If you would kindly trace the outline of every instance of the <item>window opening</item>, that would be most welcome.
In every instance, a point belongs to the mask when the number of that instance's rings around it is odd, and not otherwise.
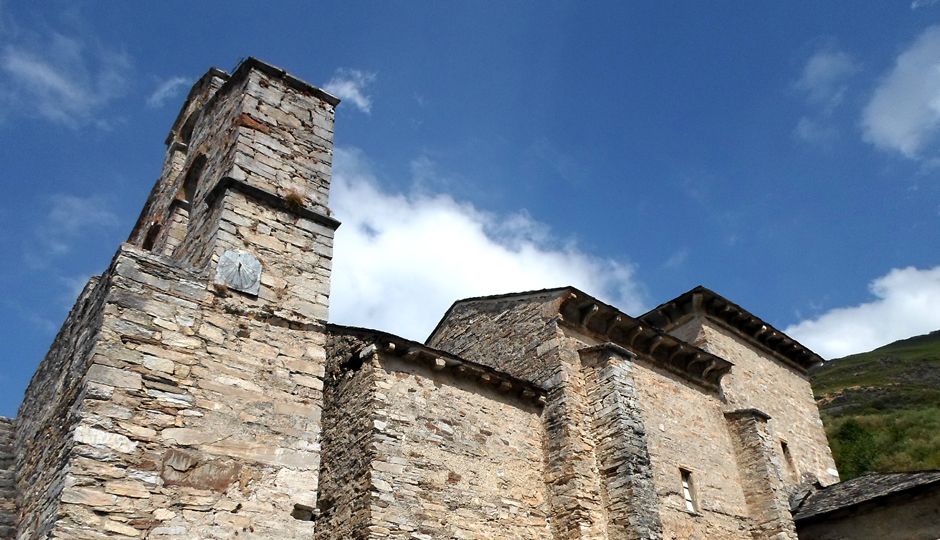
[[[148,230],[143,242],[142,247],[144,250],[151,251],[153,248],[158,235],[160,231],[161,227],[159,223],[154,223]]]
[[[786,465],[791,478],[797,479],[799,473],[797,469],[796,464],[788,445],[786,441],[781,440],[780,442],[782,453],[785,459]]]
[[[692,472],[686,469],[680,469],[682,488],[682,493],[684,500],[686,509],[690,512],[697,512],[698,505],[695,496],[694,484],[692,478]]]
[[[186,174],[181,191],[181,199],[191,205],[195,197],[199,180],[206,162],[205,155],[199,155],[193,162]]]

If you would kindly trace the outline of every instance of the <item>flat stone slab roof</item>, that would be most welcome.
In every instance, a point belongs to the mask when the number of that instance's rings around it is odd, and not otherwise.
[[[794,519],[798,522],[854,506],[883,497],[917,489],[940,489],[940,470],[900,473],[872,473],[822,488],[808,495],[799,505],[794,514]]]

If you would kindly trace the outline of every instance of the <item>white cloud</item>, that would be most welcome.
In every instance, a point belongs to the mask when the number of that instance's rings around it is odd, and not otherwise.
[[[335,243],[330,319],[338,323],[378,328],[423,341],[452,302],[460,298],[568,285],[573,285],[608,301],[631,313],[644,311],[640,286],[635,281],[632,264],[588,255],[573,242],[555,243],[545,226],[523,213],[506,216],[490,214],[444,194],[392,193],[382,190],[361,151],[352,149],[337,148],[335,155],[331,205],[342,222]]]
[[[50,197],[49,210],[35,231],[38,242],[30,246],[27,256],[34,264],[40,264],[43,258],[65,254],[71,251],[72,246],[85,235],[93,231],[113,227],[119,223],[118,217],[111,209],[110,203],[101,196],[93,195],[84,197],[64,194],[57,194]]]
[[[875,299],[860,305],[833,309],[814,319],[800,322],[787,328],[785,332],[826,358],[834,358],[870,350],[894,341],[940,329],[940,266],[923,270],[912,267],[894,269],[870,283],[869,288]]]
[[[896,59],[893,68],[883,76],[863,112],[862,125],[865,139],[879,148],[896,151],[909,158],[916,159],[923,157],[923,153],[936,154],[927,147],[933,145],[940,130],[940,26],[933,26],[924,31],[909,48],[903,51]]]
[[[106,49],[97,44],[90,44],[83,40],[53,32],[49,35],[33,36],[34,39],[3,43],[0,49],[0,81],[3,87],[0,106],[5,114],[27,114],[40,116],[54,122],[74,127],[88,123],[107,127],[108,122],[94,117],[110,101],[124,94],[127,88],[131,64],[128,55]]]
[[[858,67],[850,55],[842,51],[835,50],[830,47],[826,47],[813,54],[805,64],[800,76],[794,84],[795,88],[804,93],[809,101],[813,104],[822,107],[826,112],[830,112],[841,103],[848,88],[847,79],[858,71]]]
[[[152,108],[158,108],[163,106],[167,100],[176,96],[180,90],[184,89],[190,85],[190,80],[184,77],[176,76],[165,80],[160,83],[146,101],[147,105]]]
[[[323,87],[326,91],[345,101],[350,102],[363,112],[371,113],[372,97],[366,94],[366,89],[375,79],[375,73],[341,67]]]

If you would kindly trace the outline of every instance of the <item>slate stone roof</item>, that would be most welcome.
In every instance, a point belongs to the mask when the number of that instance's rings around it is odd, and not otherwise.
[[[732,363],[625,313],[572,286],[469,298],[458,300],[450,307],[426,341],[430,344],[442,329],[447,326],[455,309],[464,304],[496,302],[512,299],[555,297],[560,301],[557,308],[561,323],[578,329],[592,335],[601,342],[612,342],[630,351],[650,356],[656,364],[712,391],[719,390],[721,378],[732,369]]]
[[[726,298],[703,286],[699,286],[653,309],[638,318],[645,323],[667,331],[698,313],[706,315],[721,322],[740,333],[743,337],[772,352],[803,371],[822,363],[823,359],[817,354],[763,320]]]
[[[844,509],[887,496],[912,491],[940,489],[940,470],[904,473],[872,473],[820,489],[804,498],[794,511],[794,519],[798,522],[815,518],[822,515]]]

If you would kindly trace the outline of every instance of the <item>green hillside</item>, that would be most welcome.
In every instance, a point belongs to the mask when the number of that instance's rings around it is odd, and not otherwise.
[[[843,480],[872,471],[888,472],[927,469],[940,469],[940,330],[929,334],[895,342],[872,351],[829,361],[812,372],[813,387],[834,455]]]

